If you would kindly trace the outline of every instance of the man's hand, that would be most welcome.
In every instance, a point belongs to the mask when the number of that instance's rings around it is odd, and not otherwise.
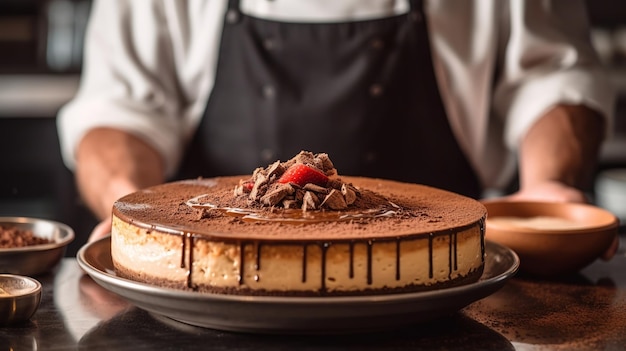
[[[600,114],[584,106],[559,105],[548,111],[530,128],[522,140],[519,151],[520,192],[528,192],[546,182],[559,183],[572,188],[583,189],[590,187],[595,172],[600,148],[605,132],[605,121]]]
[[[526,187],[504,198],[504,199],[512,201],[532,201],[555,202],[567,202],[584,203],[588,202],[586,195],[580,190],[560,182],[548,180],[547,181],[535,183],[533,186]]]
[[[108,217],[108,218],[102,221],[94,228],[89,237],[88,242],[93,242],[105,237],[111,233],[112,226],[111,225],[111,216]]]
[[[515,201],[575,202],[582,203],[588,202],[584,192],[580,189],[587,189],[591,184],[596,168],[600,145],[603,139],[605,130],[605,121],[599,113],[583,105],[559,105],[548,111],[530,128],[521,142],[519,153],[520,185],[520,190],[505,199]],[[612,245],[601,258],[609,259],[615,255],[619,244],[619,239],[617,235]]]
[[[87,133],[81,141],[77,149],[76,178],[80,194],[92,211],[102,222],[96,226],[88,239],[92,241],[103,237],[111,231],[111,214],[113,203],[119,198],[148,186],[159,184],[164,181],[163,163],[160,155],[156,150],[139,138],[124,131],[108,128],[97,128]]]

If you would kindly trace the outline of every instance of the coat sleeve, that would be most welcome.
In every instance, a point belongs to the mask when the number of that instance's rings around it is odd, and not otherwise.
[[[141,138],[161,153],[166,163],[166,173],[171,174],[179,161],[183,149],[180,115],[181,106],[170,41],[163,23],[163,10],[158,1],[133,1],[129,0],[111,1],[94,1],[86,34],[83,70],[79,90],[75,98],[60,110],[57,123],[64,161],[69,168],[73,170],[75,150],[82,137],[91,129],[98,127],[110,127],[124,130]]]
[[[513,150],[517,149],[522,137],[533,123],[549,109],[558,104],[581,104],[596,110],[606,117],[610,129],[615,100],[615,92],[595,52],[590,40],[589,25],[584,2],[568,0],[514,0],[509,2],[509,35],[505,45],[501,49],[500,73],[495,87],[494,108],[497,115],[504,119],[504,137],[507,146]]]

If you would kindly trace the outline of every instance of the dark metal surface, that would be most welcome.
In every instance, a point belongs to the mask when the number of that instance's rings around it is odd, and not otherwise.
[[[428,350],[437,349],[460,350],[476,349],[485,350],[562,350],[566,349],[587,350],[621,350],[626,344],[626,255],[622,251],[610,262],[597,261],[578,274],[556,280],[542,281],[519,276],[512,279],[496,293],[472,304],[460,312],[438,320],[378,333],[313,336],[250,334],[218,331],[191,326],[151,314],[130,304],[101,287],[81,271],[75,259],[65,258],[53,273],[38,277],[44,288],[41,306],[30,321],[22,325],[0,328],[0,344],[14,350],[162,350],[263,350],[267,349],[342,350],[348,349],[371,350]]]

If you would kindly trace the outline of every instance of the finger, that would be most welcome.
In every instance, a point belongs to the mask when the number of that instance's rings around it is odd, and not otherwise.
[[[601,257],[603,260],[607,261],[614,257],[617,252],[619,248],[619,236],[615,236],[614,240],[613,241],[609,247]]]
[[[111,223],[110,218],[99,223],[93,230],[88,240],[90,242],[92,242],[100,239],[110,234],[111,228]]]

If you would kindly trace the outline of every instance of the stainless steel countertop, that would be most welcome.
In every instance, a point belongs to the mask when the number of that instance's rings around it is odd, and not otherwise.
[[[422,350],[441,349],[464,350],[472,349],[491,350],[599,350],[617,350],[626,348],[626,256],[622,250],[611,262],[597,261],[579,274],[556,281],[540,281],[520,276],[513,278],[498,292],[473,304],[456,314],[438,321],[389,332],[345,335],[302,336],[290,335],[258,335],[218,331],[190,326],[151,314],[131,305],[98,285],[80,270],[75,258],[65,258],[53,273],[37,277],[44,286],[42,304],[31,320],[24,325],[0,328],[0,344],[10,350],[156,350],[160,349],[183,350],[209,349],[216,350],[259,350],[268,349],[343,350],[347,349],[372,350]]]

